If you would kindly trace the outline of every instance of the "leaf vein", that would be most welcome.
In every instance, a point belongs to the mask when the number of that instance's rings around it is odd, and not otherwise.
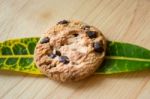
[[[150,59],[137,58],[126,57],[118,56],[106,56],[106,59],[113,59],[124,60],[128,60],[137,61],[141,61],[150,62]]]

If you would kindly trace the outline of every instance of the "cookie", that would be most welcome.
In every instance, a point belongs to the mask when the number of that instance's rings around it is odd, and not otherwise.
[[[51,27],[41,38],[36,46],[34,54],[34,59],[37,66],[40,70],[43,73],[52,79],[63,82],[68,81],[77,81],[85,78],[89,76],[94,73],[97,68],[101,65],[105,56],[106,46],[106,42],[105,38],[101,32],[96,28],[79,21],[65,20],[61,20],[63,21],[58,22],[55,26]]]

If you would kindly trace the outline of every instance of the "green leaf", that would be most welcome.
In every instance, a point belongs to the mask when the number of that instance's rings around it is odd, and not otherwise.
[[[41,74],[40,72],[35,65],[33,61],[33,55],[35,46],[39,39],[40,38],[22,38],[24,39],[19,39],[9,40],[2,43],[0,43],[0,70],[9,70],[21,72],[35,74]]]
[[[116,42],[109,41],[107,45],[107,51],[105,59],[102,65],[96,72],[96,74],[105,74],[120,73],[125,72],[138,71],[148,69],[150,69],[150,51],[144,48],[131,44],[126,43]],[[40,74],[41,76],[41,72],[38,70],[33,61],[33,55],[35,46],[39,39],[40,38],[33,37],[35,38],[26,38],[11,40],[6,41],[2,43],[0,43],[0,70],[10,70],[27,73],[36,74]]]
[[[150,69],[150,50],[144,48],[131,44],[128,43],[114,42],[109,41],[107,45],[106,57],[102,65],[96,72],[98,74],[109,74],[125,72],[138,71],[143,70]]]

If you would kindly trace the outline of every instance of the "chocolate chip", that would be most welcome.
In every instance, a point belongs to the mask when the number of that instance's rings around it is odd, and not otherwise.
[[[94,49],[95,51],[100,53],[103,52],[104,49],[103,48],[101,43],[99,42],[95,42],[97,43],[94,43],[93,47],[94,45]]]
[[[76,37],[79,35],[77,34],[72,34]]]
[[[48,43],[49,42],[49,38],[48,37],[44,37],[40,42],[41,44],[46,43]]]
[[[88,31],[86,32],[89,37],[92,38],[96,38],[97,36],[97,32],[95,31]]]
[[[56,54],[51,53],[53,54],[48,55],[49,57],[54,58],[56,57]]]
[[[63,21],[60,21],[56,24],[68,24],[70,22],[66,20],[61,20]]]
[[[61,56],[61,52],[56,50],[55,53],[56,55]]]
[[[68,64],[69,62],[69,58],[66,56],[60,56],[59,59],[59,61],[65,64]]]
[[[86,26],[83,26],[80,28],[85,30],[90,28],[90,26],[88,25],[84,25]]]

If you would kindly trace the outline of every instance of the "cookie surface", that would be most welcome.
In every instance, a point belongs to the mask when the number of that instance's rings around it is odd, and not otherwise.
[[[73,21],[63,20],[59,22],[54,26],[47,31],[39,41],[35,49],[34,58],[36,64],[40,71],[46,75],[50,78],[55,80],[64,82],[67,81],[77,81],[89,76],[94,73],[96,69],[100,66],[103,60],[105,55],[106,45],[106,41],[103,35],[98,29],[94,27],[78,21]]]

